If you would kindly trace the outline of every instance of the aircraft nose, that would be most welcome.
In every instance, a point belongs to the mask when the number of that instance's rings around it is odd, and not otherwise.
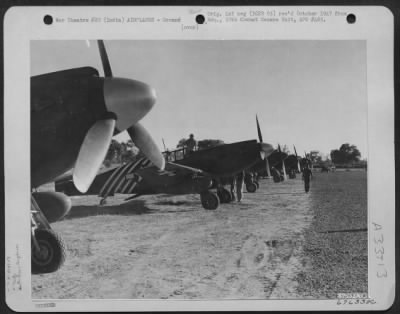
[[[260,152],[262,160],[263,159],[264,159],[270,155],[271,155],[274,150],[273,146],[271,144],[265,143],[260,143],[261,148]]]
[[[104,98],[107,110],[116,114],[117,115],[116,128],[121,131],[125,130],[143,118],[153,107],[156,101],[156,94],[154,89],[148,85],[142,82],[129,79],[110,77],[104,79]]]

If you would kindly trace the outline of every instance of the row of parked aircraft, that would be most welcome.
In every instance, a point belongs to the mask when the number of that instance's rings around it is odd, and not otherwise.
[[[161,152],[148,132],[139,122],[154,106],[157,95],[152,87],[142,82],[124,78],[114,77],[103,41],[99,40],[98,45],[104,73],[104,77],[99,76],[99,71],[91,67],[74,68],[31,77],[31,230],[32,248],[31,257],[32,273],[47,273],[56,271],[64,263],[65,253],[63,241],[51,228],[50,223],[60,220],[68,213],[71,207],[71,200],[64,194],[71,195],[93,194],[100,195],[103,204],[108,197],[118,193],[133,195],[126,200],[147,194],[200,194],[202,204],[205,209],[214,210],[222,203],[230,203],[233,198],[232,192],[224,187],[232,177],[243,171],[262,174],[265,172],[277,182],[286,177],[286,171],[293,174],[293,169],[299,171],[305,159],[300,158],[297,154],[289,156],[271,145],[263,142],[260,126],[257,118],[258,141],[252,140],[223,145],[187,153],[181,150]],[[98,172],[102,164],[113,136],[127,130],[132,140],[145,156],[127,164]],[[36,192],[37,187],[50,182],[55,182],[56,192]],[[247,180],[246,184],[248,192],[254,192],[258,186],[255,180]],[[72,175],[64,175],[67,171],[72,171]]]
[[[245,183],[247,192],[254,193],[258,188],[257,176],[272,177],[275,182],[280,182],[287,178],[286,172],[290,173],[288,178],[295,178],[297,172],[300,172],[302,159],[297,155],[289,155],[281,151],[279,145],[277,151],[267,144],[263,143],[259,123],[256,117],[260,138],[261,150],[258,149],[256,140],[228,144],[187,153],[184,148],[162,152],[166,162],[165,170],[161,170],[152,164],[150,160],[145,157],[140,158],[120,166],[116,166],[100,171],[86,193],[81,193],[75,186],[71,175],[66,175],[58,178],[55,183],[55,189],[70,196],[79,195],[96,195],[101,197],[100,205],[104,205],[108,197],[113,196],[117,193],[131,195],[128,200],[144,195],[159,194],[181,195],[186,194],[199,194],[203,208],[210,210],[216,210],[220,203],[229,203],[235,198],[226,186],[231,184],[234,175],[245,170]]]

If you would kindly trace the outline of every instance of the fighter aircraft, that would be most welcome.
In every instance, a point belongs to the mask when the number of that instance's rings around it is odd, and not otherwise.
[[[294,150],[295,154],[291,154],[289,155],[281,150],[279,143],[278,145],[278,149],[273,152],[266,160],[266,162],[259,162],[249,169],[249,172],[254,172],[264,177],[272,177],[275,183],[283,181],[287,178],[287,172],[289,178],[293,180],[296,176],[296,173],[300,173],[302,168],[302,159],[297,153],[295,145]]]
[[[285,165],[284,161],[289,155],[281,151],[279,143],[278,145],[278,149],[274,150],[270,155],[265,161],[259,161],[247,170],[252,173],[256,173],[263,177],[272,177],[275,183],[281,182],[285,179],[284,175],[286,175],[284,165]]]
[[[129,79],[114,77],[103,41],[99,40],[98,45],[105,77],[100,77],[98,70],[92,67],[74,68],[31,77],[31,185],[32,189],[31,204],[31,236],[32,241],[31,264],[33,273],[46,273],[56,271],[64,262],[65,254],[62,240],[51,228],[49,223],[55,222],[67,214],[71,207],[71,203],[68,197],[61,193],[53,192],[37,192],[36,189],[43,184],[54,181],[60,175],[73,168],[73,183],[79,191],[86,193],[104,159],[113,135],[127,130],[133,141],[156,166],[162,169],[165,163],[160,151],[148,132],[138,123],[151,109],[155,103],[156,97],[154,89],[145,83]]]
[[[114,167],[99,172],[92,184],[86,193],[82,193],[75,188],[71,176],[62,177],[55,182],[55,189],[68,195],[98,195],[101,199],[100,204],[104,205],[108,197],[113,196],[117,193],[126,194],[134,194],[134,198],[144,195],[153,194],[172,194],[176,195],[185,194],[196,194],[205,191],[211,187],[212,183],[212,179],[201,170],[192,168],[169,162],[166,163],[164,171],[155,167],[147,158],[143,157],[120,166]]]
[[[301,171],[301,164],[300,166],[301,157],[298,156],[297,153],[295,146],[294,145],[294,150],[295,154],[289,154],[285,160],[286,171],[289,173],[289,178],[292,179],[296,178],[296,173],[300,173]]]
[[[260,142],[253,140],[222,145],[202,150],[187,153],[182,149],[164,153],[167,160],[165,170],[159,170],[151,165],[149,161],[143,158],[116,168],[99,173],[86,194],[100,195],[102,204],[107,197],[118,193],[134,195],[126,200],[148,194],[200,194],[202,206],[206,209],[213,210],[217,208],[220,203],[229,203],[232,199],[232,193],[223,186],[229,183],[225,179],[231,177],[248,168],[257,162],[269,156],[274,148],[269,144],[263,143],[260,128],[257,119],[257,126]],[[66,177],[56,182],[56,190],[63,191],[69,195],[82,194],[73,188],[71,177]],[[216,193],[209,190],[216,189]]]

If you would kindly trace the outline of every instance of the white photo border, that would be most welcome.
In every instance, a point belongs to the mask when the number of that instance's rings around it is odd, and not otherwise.
[[[334,16],[327,18],[325,23],[310,24],[270,23],[225,23],[203,25],[195,31],[183,32],[180,23],[159,24],[151,23],[139,23],[129,26],[119,23],[54,23],[50,26],[43,23],[43,18],[47,13],[55,18],[87,18],[98,16],[174,17],[180,16],[184,25],[196,25],[195,16],[200,13],[250,10],[246,6],[222,7],[187,7],[183,6],[169,7],[80,7],[12,7],[6,13],[4,21],[4,132],[5,198],[5,240],[6,302],[11,309],[19,311],[172,311],[211,310],[215,311],[276,310],[384,310],[391,306],[395,297],[395,192],[394,119],[394,21],[392,12],[383,6],[296,6],[274,7],[252,6],[251,10],[295,10],[300,9],[309,11],[334,10],[356,14],[357,20],[355,24],[346,23],[346,16]],[[74,39],[134,40],[138,39],[165,40],[222,40],[226,39],[261,40],[365,40],[367,44],[368,136],[368,282],[369,298],[374,301],[367,304],[338,304],[337,300],[136,300],[33,300],[31,296],[30,225],[29,209],[30,201],[30,40],[70,40]],[[381,259],[377,260],[377,252],[384,250],[383,269]]]

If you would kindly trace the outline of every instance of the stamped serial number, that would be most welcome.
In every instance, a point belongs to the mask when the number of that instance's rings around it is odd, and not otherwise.
[[[368,304],[374,304],[377,302],[373,299],[338,299],[337,301],[337,305],[344,305],[349,304],[347,305]]]

